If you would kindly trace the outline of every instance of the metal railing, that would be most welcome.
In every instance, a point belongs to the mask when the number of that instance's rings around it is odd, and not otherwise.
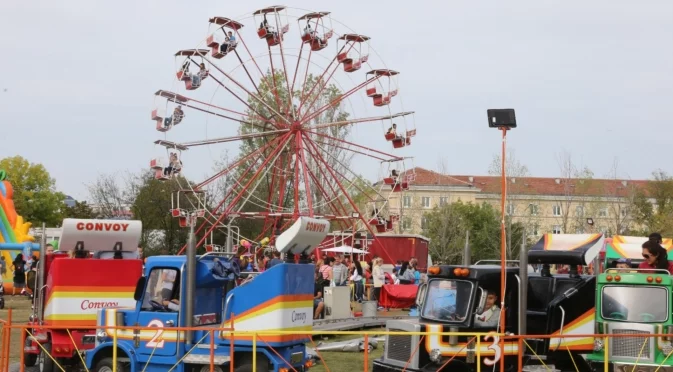
[[[363,371],[369,371],[371,363],[369,345],[370,339],[375,336],[417,336],[419,340],[415,346],[410,344],[412,351],[403,370],[407,369],[420,348],[430,339],[441,340],[451,336],[467,337],[468,341],[459,343],[449,351],[443,352],[444,358],[437,362],[438,372],[457,358],[464,357],[466,352],[473,352],[476,361],[475,365],[478,372],[492,368],[482,368],[482,364],[491,366],[506,356],[517,356],[518,370],[522,371],[525,365],[524,354],[527,362],[533,360],[547,370],[552,370],[545,362],[545,358],[537,354],[535,349],[529,343],[531,339],[560,339],[554,351],[567,351],[577,371],[576,354],[603,355],[602,362],[605,371],[610,370],[610,347],[613,340],[626,337],[642,339],[643,344],[637,356],[627,363],[630,367],[646,364],[658,371],[661,367],[673,365],[673,346],[659,365],[651,362],[643,352],[653,336],[668,341],[673,335],[663,334],[609,334],[503,335],[496,332],[467,333],[461,332],[413,332],[381,330],[365,331],[326,331],[312,330],[290,331],[249,331],[235,330],[233,323],[231,328],[178,327],[162,328],[166,332],[203,331],[202,337],[194,342],[187,351],[178,358],[170,371],[174,370],[182,362],[190,363],[190,356],[196,348],[209,350],[207,363],[203,358],[198,363],[210,366],[210,372],[227,365],[230,371],[234,371],[234,346],[237,339],[243,338],[252,342],[252,370],[257,370],[257,353],[261,347],[283,362],[285,371],[296,370],[293,364],[284,359],[281,353],[274,348],[269,340],[271,336],[299,336],[308,340],[307,344],[316,347],[312,335],[355,336],[363,339]],[[19,368],[23,372],[25,359],[24,348],[27,338],[37,343],[45,358],[50,358],[59,369],[65,372],[66,368],[59,364],[59,359],[52,356],[45,346],[45,342],[40,342],[34,337],[32,325],[12,323],[10,308],[7,320],[0,320],[0,372],[9,371],[11,350],[16,347],[20,348],[18,360],[11,361],[21,363]],[[112,358],[112,371],[116,372],[117,360],[123,357],[118,351],[120,331],[157,331],[157,327],[117,326],[97,327],[111,334]],[[568,339],[589,339],[602,341],[602,350],[594,352],[588,350],[571,352]],[[70,331],[88,329],[92,327],[54,326],[42,326],[39,330],[66,331],[77,355],[82,355]],[[222,346],[216,345],[216,338],[229,341],[230,350],[225,359],[215,351]],[[11,344],[11,330],[18,330],[21,334],[20,343]],[[145,370],[154,356],[157,346],[155,342],[148,360],[139,370]],[[326,367],[326,357],[316,350],[317,357]],[[78,356],[79,360],[85,368],[84,357]],[[312,367],[312,362],[308,361],[302,367]],[[209,337],[209,344],[205,344],[205,340]],[[561,346],[565,339],[565,345]]]

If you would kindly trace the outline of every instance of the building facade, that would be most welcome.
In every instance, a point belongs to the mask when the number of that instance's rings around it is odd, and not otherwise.
[[[506,183],[507,191],[506,214],[512,223],[522,223],[530,236],[540,236],[545,233],[577,233],[600,232],[611,234],[623,233],[635,227],[630,207],[637,190],[645,188],[648,181],[641,180],[590,179],[568,178],[546,178],[530,177],[520,178],[508,177]],[[407,171],[404,175],[413,175],[407,189],[390,193],[388,200],[389,213],[400,215],[399,221],[394,228],[397,233],[422,233],[425,226],[425,215],[436,207],[457,202],[470,203],[488,203],[500,211],[501,195],[501,178],[497,176],[446,175],[417,167]]]

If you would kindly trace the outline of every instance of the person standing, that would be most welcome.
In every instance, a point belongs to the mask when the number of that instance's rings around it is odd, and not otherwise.
[[[284,263],[283,262],[280,257],[281,255],[281,253],[279,251],[275,250],[273,253],[273,259],[270,260],[268,265],[268,269],[269,269],[276,265]]]
[[[23,257],[23,253],[19,253],[16,257],[13,262],[13,268],[14,272],[13,281],[13,291],[12,295],[14,296],[17,289],[21,289],[20,295],[27,294],[25,289],[26,285],[26,269],[25,271],[26,262]]]
[[[376,258],[373,263],[374,266],[372,272],[374,292],[374,300],[378,302],[380,299],[380,292],[385,280],[385,274],[382,268],[383,260],[380,258]],[[379,310],[383,308],[379,306]]]
[[[332,268],[333,276],[332,274],[333,281],[335,286],[343,286],[347,285],[348,281],[348,268],[342,262],[344,257],[339,255],[335,258],[335,262]]]

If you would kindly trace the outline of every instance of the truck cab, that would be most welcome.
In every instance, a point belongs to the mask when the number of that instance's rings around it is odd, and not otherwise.
[[[194,272],[189,271],[188,256],[153,256],[146,260],[146,275],[138,280],[134,296],[136,302],[133,308],[108,308],[98,311],[96,347],[86,353],[86,364],[90,371],[110,371],[114,365],[118,371],[210,371],[211,361],[215,371],[229,370],[233,365],[233,371],[274,371],[293,370],[302,371],[308,368],[305,343],[309,341],[308,334],[254,334],[267,331],[310,331],[312,326],[314,279],[314,266],[310,263],[295,263],[291,260],[271,268],[240,285],[236,285],[240,270],[230,254],[211,252],[196,257]],[[329,226],[327,221],[302,218],[295,223],[299,228],[289,230],[278,238],[276,248],[290,247],[299,249],[297,253],[307,256],[324,237],[306,228],[315,229],[315,224]],[[188,284],[192,278],[196,284],[192,304],[186,301]],[[253,352],[256,357],[253,370]],[[144,327],[140,331],[131,327]],[[121,327],[116,330],[108,327]]]
[[[98,310],[107,307],[124,307],[136,305],[133,296],[136,282],[142,275],[142,262],[136,254],[143,224],[139,221],[65,219],[63,223],[60,248],[68,251],[45,254],[45,246],[41,247],[41,259],[38,264],[38,284],[35,295],[34,311],[29,320],[32,335],[26,339],[24,365],[32,366],[39,362],[41,370],[49,372],[81,363],[79,354],[95,346],[96,318]]]
[[[563,235],[545,236],[529,250],[518,267],[505,267],[505,308],[501,310],[501,265],[488,264],[435,266],[428,269],[428,282],[419,287],[416,302],[419,307],[419,318],[411,320],[389,320],[386,325],[388,332],[409,332],[409,335],[391,335],[386,338],[384,356],[374,361],[374,372],[402,371],[425,372],[435,371],[443,365],[445,370],[466,372],[470,371],[499,369],[502,362],[506,370],[517,371],[518,357],[522,353],[524,365],[540,364],[541,357],[547,365],[559,368],[573,368],[573,359],[580,371],[589,371],[580,354],[590,352],[593,347],[593,339],[572,339],[560,337],[564,335],[590,333],[593,325],[595,276],[581,275],[575,271],[568,274],[551,274],[549,264],[587,265],[596,257],[603,244],[603,234],[569,234]],[[551,335],[555,337],[526,340],[521,351],[516,340],[505,341],[503,349],[498,336],[500,316],[504,310],[505,332],[509,334]],[[536,273],[528,273],[528,262],[544,265],[546,269]],[[467,335],[447,335],[459,332]]]
[[[597,277],[595,328],[594,334],[631,335],[627,337],[620,337],[608,339],[596,338],[594,342],[594,350],[587,358],[595,370],[604,370],[605,361],[608,360],[608,371],[650,371],[673,371],[673,361],[670,357],[673,353],[672,337],[642,337],[655,334],[673,334],[673,320],[671,306],[673,302],[673,281],[668,270],[611,267]],[[615,237],[607,252],[609,257],[616,254],[626,258],[633,258],[632,265],[637,266],[636,259],[641,259],[641,244],[649,238]]]

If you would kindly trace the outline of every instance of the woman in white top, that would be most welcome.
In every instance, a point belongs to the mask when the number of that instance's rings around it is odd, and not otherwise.
[[[373,280],[374,294],[374,298],[377,302],[380,298],[380,294],[381,288],[385,281],[385,274],[381,266],[383,262],[382,258],[378,258],[373,263],[374,267],[372,272]]]
[[[350,280],[354,285],[355,301],[362,302],[364,294],[363,276],[364,274],[360,263],[356,258],[351,265],[352,270],[352,274]]]

